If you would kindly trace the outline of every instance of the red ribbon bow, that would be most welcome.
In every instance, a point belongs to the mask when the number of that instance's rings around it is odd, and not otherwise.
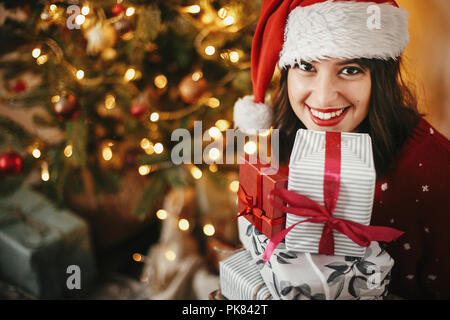
[[[242,187],[240,184],[239,187],[237,194],[239,199],[245,206],[244,210],[242,210],[234,219],[233,217],[233,221],[237,219],[239,217],[249,215],[254,215],[258,217],[260,217],[263,215],[263,211],[259,208],[255,207],[255,206],[253,202],[253,197],[248,195]]]
[[[341,143],[341,133],[327,132],[326,137],[325,165],[324,184],[324,206],[303,195],[284,189],[273,189],[267,197],[273,207],[279,210],[302,217],[308,217],[310,218],[296,223],[282,231],[270,239],[263,256],[264,262],[267,262],[277,246],[294,227],[301,223],[309,222],[318,223],[325,223],[319,245],[319,254],[334,255],[334,243],[333,230],[339,231],[359,245],[364,247],[368,247],[372,241],[379,241],[390,242],[395,240],[403,234],[404,232],[388,227],[374,226],[367,226],[348,220],[333,217],[333,212],[336,206],[339,193],[340,179],[341,155],[340,149]],[[273,196],[277,196],[290,206],[288,207],[280,204],[274,201]]]

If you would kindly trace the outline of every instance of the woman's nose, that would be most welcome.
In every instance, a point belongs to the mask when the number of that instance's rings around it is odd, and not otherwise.
[[[319,108],[323,109],[336,107],[336,105],[339,96],[338,91],[338,87],[335,79],[329,73],[318,74],[314,81],[312,91],[312,95],[310,97],[315,105],[311,107]]]

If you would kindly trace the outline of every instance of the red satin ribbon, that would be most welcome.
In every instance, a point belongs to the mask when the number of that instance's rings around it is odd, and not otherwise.
[[[307,197],[292,191],[284,189],[276,189],[271,191],[268,196],[268,199],[274,208],[301,217],[309,217],[309,219],[296,223],[282,231],[270,239],[263,256],[264,262],[267,262],[277,246],[294,227],[301,223],[309,222],[318,223],[325,223],[319,245],[318,254],[334,255],[334,244],[333,229],[344,234],[350,239],[359,245],[364,247],[368,247],[372,241],[379,241],[390,242],[395,240],[403,234],[404,232],[388,227],[372,226],[368,226],[344,219],[334,218],[332,215],[337,203],[339,193],[341,158],[341,152],[340,148],[341,144],[340,133],[326,132],[326,139],[325,163],[324,184],[324,201],[325,207]],[[288,207],[274,201],[273,196],[277,196],[290,206]]]
[[[243,216],[250,215],[254,215],[260,218],[263,214],[263,211],[259,208],[255,207],[253,201],[253,197],[246,194],[245,190],[243,189],[241,185],[239,185],[239,188],[237,193],[239,199],[245,206],[244,210],[241,211],[232,221],[236,220],[238,217]]]

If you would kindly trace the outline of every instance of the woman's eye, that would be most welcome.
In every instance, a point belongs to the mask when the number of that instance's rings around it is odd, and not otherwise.
[[[311,72],[315,71],[314,66],[312,64],[305,62],[301,62],[299,66],[299,67],[302,71]]]
[[[357,67],[344,67],[346,68],[342,69],[341,73],[345,75],[354,75],[358,74],[363,73],[363,72],[364,71]]]

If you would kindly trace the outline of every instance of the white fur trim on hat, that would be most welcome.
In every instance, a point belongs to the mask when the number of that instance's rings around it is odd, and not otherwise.
[[[409,41],[408,22],[408,13],[405,9],[389,4],[382,4],[347,1],[327,1],[308,6],[295,8],[289,15],[285,29],[285,38],[279,61],[279,67],[293,66],[302,60],[309,61],[315,61],[328,58],[371,58],[386,59],[400,57]],[[375,24],[379,16],[379,25]]]
[[[269,129],[272,123],[272,107],[269,106],[263,103],[254,103],[254,96],[246,96],[237,100],[234,106],[234,120],[235,128],[239,128],[242,132],[250,134],[254,134],[258,130]]]

